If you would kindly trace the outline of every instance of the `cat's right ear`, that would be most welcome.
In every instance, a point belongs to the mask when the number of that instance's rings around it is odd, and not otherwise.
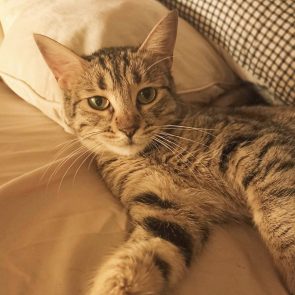
[[[87,62],[65,46],[50,38],[40,34],[34,34],[34,38],[36,43],[46,62],[53,73],[59,85],[63,89],[70,89],[76,78],[84,72]]]

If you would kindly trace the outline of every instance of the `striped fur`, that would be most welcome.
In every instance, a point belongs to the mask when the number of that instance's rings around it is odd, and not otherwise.
[[[65,94],[65,108],[70,124],[83,144],[97,155],[97,165],[106,184],[126,208],[131,226],[128,239],[102,267],[94,277],[93,285],[89,294],[93,295],[170,294],[169,290],[175,287],[189,268],[193,259],[199,255],[209,236],[213,225],[229,221],[243,221],[252,219],[269,249],[291,293],[295,293],[295,108],[261,106],[228,108],[186,105],[177,98],[170,70],[169,52],[163,50],[165,56],[142,47],[138,48],[114,48],[102,49],[78,62],[83,66],[82,74],[77,73],[76,78],[62,83]],[[135,95],[144,87],[154,87],[157,91],[157,99],[148,105],[139,105]],[[111,107],[103,112],[91,109],[87,103],[87,98],[98,94],[109,99]],[[136,121],[139,126],[131,141],[119,129],[124,120],[132,124]],[[149,38],[153,37],[162,23],[160,23]],[[43,52],[47,62],[51,64],[50,58]]]
[[[126,292],[113,294],[145,294],[150,290],[154,294],[161,294],[159,290],[174,286],[178,279],[184,275],[192,260],[200,252],[208,237],[213,225],[227,221],[246,220],[251,216],[275,260],[290,289],[294,292],[295,260],[295,131],[294,122],[295,112],[292,108],[247,107],[230,110],[213,108],[200,109],[195,115],[186,114],[177,126],[193,126],[198,129],[186,127],[166,128],[162,136],[165,144],[141,154],[127,157],[110,154],[97,157],[98,166],[103,168],[101,172],[107,184],[127,209],[133,225],[133,230],[127,243],[135,245],[140,240],[151,246],[156,243],[150,258],[149,268],[141,268],[141,261],[134,271],[138,275],[143,271],[137,286],[149,272],[152,264],[157,267],[154,272],[160,271],[163,278],[162,287],[151,286],[140,291],[126,287]],[[111,262],[116,264],[121,274],[120,264],[125,262],[115,254]],[[107,263],[102,272],[106,274],[113,267]],[[164,263],[158,263],[159,257]],[[107,160],[109,165],[103,165]]]

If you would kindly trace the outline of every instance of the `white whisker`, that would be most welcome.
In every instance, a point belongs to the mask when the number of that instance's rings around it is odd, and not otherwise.
[[[52,163],[50,164],[42,175],[40,179],[40,181],[43,179],[48,172],[52,165],[59,156],[75,146],[75,144],[77,144],[81,142],[81,138],[75,138],[61,144],[65,145],[67,146],[62,147],[53,160],[51,160]],[[62,168],[63,165],[73,157],[78,154],[83,150],[81,149],[87,149],[83,146],[79,145],[79,147],[77,148],[63,159],[58,165],[53,172],[49,178],[47,185],[48,186],[50,182],[56,174],[58,170]],[[100,134],[102,132],[96,131],[94,132],[90,132],[86,134],[83,136],[83,140],[87,139],[93,136]]]
[[[42,180],[45,176],[51,167],[60,156],[68,150],[74,147],[75,144],[77,144],[77,139],[74,140],[76,141],[71,140],[71,142],[69,142],[63,143],[64,146],[48,161],[50,162],[49,164],[45,171],[44,171],[40,177],[39,181],[43,181]]]
[[[161,133],[167,136],[178,138],[186,141],[192,142],[205,147],[208,148],[208,145],[198,142],[195,140],[194,140],[180,136],[172,134],[165,132],[163,132]]]
[[[58,194],[60,192],[63,181],[64,180],[66,176],[69,171],[78,160],[82,157],[88,154],[89,151],[87,150],[85,151],[80,155],[76,158],[75,159],[67,169],[63,175],[59,184],[58,191],[57,190]]]
[[[77,176],[78,172],[86,161],[92,156],[93,156],[93,153],[89,153],[81,163],[77,169],[74,175],[72,183],[73,185],[75,182],[75,180]]]
[[[76,150],[72,152],[67,156],[61,159],[60,163],[57,166],[51,174],[49,178],[48,177],[47,186],[48,187],[50,183],[53,179],[59,170],[70,160],[74,157],[80,154],[86,148],[82,146],[76,149]]]
[[[97,156],[97,154],[95,153],[93,153],[93,156],[90,161],[87,167],[87,171],[88,169],[89,171],[90,167]]]
[[[166,143],[158,137],[158,134],[155,138],[155,140],[165,147],[170,151],[173,153],[174,152],[172,148],[171,150],[171,147]]]
[[[188,130],[197,131],[212,135],[213,136],[215,136],[211,133],[206,131],[212,131],[217,129],[201,128],[194,127],[188,126],[178,125],[174,125],[168,124],[170,125],[163,125],[162,127],[166,128],[167,129],[179,129]]]
[[[184,163],[187,168],[191,171],[195,178],[197,177],[193,169],[192,168],[193,164],[189,159],[183,160],[183,157],[186,156],[190,157],[191,155],[195,155],[195,151],[189,151],[181,146],[177,144],[176,143],[169,140],[170,143],[175,145],[176,146],[180,149],[180,152],[174,156],[178,157],[176,158],[179,160]],[[166,142],[168,140],[163,133],[164,138],[162,136],[161,138],[164,140],[164,139],[165,138]],[[181,153],[184,152],[186,153],[181,157],[180,158],[180,153]],[[206,167],[202,164],[200,163],[198,163],[202,165],[202,167]],[[169,133],[168,135],[170,135]]]

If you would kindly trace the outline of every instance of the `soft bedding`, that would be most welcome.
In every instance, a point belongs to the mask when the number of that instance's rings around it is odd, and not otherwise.
[[[73,153],[79,145],[73,141],[73,136],[64,132],[63,128],[49,119],[37,109],[27,103],[11,91],[4,83],[0,81],[0,236],[0,294],[11,295],[84,295],[93,272],[124,238],[125,214],[121,206],[112,197],[101,181],[93,163],[82,153]],[[213,233],[199,260],[195,262],[189,275],[182,284],[179,290],[175,290],[175,295],[249,295],[286,295],[287,293],[272,263],[271,258],[261,241],[256,231],[248,225],[238,224],[231,224],[217,228]]]
[[[94,166],[87,161],[79,168],[85,157],[81,157],[73,164],[74,158],[66,162],[57,172],[55,177],[49,178],[64,158],[64,152],[55,159],[57,151],[61,149],[64,142],[73,138],[66,134],[61,127],[47,118],[38,110],[26,103],[0,82],[0,161],[1,165],[0,178],[0,294],[11,295],[83,295],[92,273],[100,264],[124,238],[125,216],[121,207],[112,197],[100,180]],[[237,295],[266,295],[283,295],[287,294],[274,268],[270,257],[255,230],[246,225],[231,225],[218,228],[214,231],[199,261],[195,262],[189,275],[175,294],[184,295]]]
[[[295,77],[294,40],[295,6],[295,2],[292,0],[214,0],[158,0],[171,9],[177,8],[179,15],[193,25],[196,29],[213,42],[235,71],[240,75],[242,79],[258,84],[262,89],[265,97],[271,104],[280,104],[295,105]]]

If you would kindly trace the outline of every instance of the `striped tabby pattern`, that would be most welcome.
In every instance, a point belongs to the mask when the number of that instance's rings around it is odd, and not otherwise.
[[[70,123],[83,144],[97,156],[97,165],[106,184],[126,208],[130,223],[128,239],[101,268],[95,276],[89,295],[169,294],[189,269],[191,263],[200,253],[207,240],[214,225],[230,221],[245,221],[252,219],[269,249],[291,293],[295,294],[295,108],[261,106],[228,108],[186,105],[177,98],[170,70],[177,25],[177,14],[173,12],[162,19],[139,48],[116,48],[102,49],[90,56],[80,58],[63,46],[43,36],[35,36],[37,44],[65,93],[65,109]]]

